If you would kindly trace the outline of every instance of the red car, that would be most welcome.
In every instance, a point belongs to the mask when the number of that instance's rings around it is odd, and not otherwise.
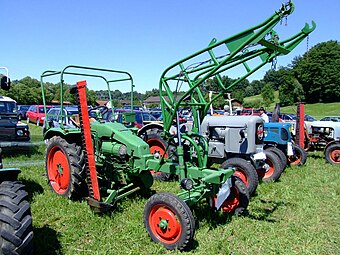
[[[44,106],[42,105],[34,105],[30,106],[26,113],[27,119],[27,123],[32,122],[36,123],[38,125],[43,124],[45,117]],[[52,107],[53,106],[46,106],[46,110],[49,111]]]

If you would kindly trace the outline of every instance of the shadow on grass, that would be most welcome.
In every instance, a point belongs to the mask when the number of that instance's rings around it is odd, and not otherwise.
[[[270,222],[274,223],[278,221],[276,219],[270,218],[275,211],[281,207],[284,206],[288,205],[288,203],[283,201],[273,201],[260,199],[261,205],[258,206],[252,209],[253,212],[245,211],[244,216],[254,220]]]
[[[63,254],[61,250],[61,245],[58,239],[61,235],[47,225],[42,226],[44,227],[38,228],[34,227],[33,229],[34,235],[34,254],[56,255],[60,255]]]
[[[309,156],[307,157],[312,158],[316,160],[320,159],[324,159],[324,156],[323,155],[315,154],[316,153],[312,154],[312,153],[307,155]]]
[[[8,157],[14,157],[25,156],[29,158],[33,155],[40,154],[42,155],[42,150],[40,149],[41,143],[42,142],[37,143],[33,143],[29,142],[24,145],[26,146],[12,147],[6,147],[2,148],[2,156],[7,158]]]
[[[28,194],[28,198],[29,202],[31,202],[34,194],[40,194],[44,192],[44,191],[43,187],[39,184],[33,181],[29,180],[20,180],[25,186],[25,190],[26,190]]]

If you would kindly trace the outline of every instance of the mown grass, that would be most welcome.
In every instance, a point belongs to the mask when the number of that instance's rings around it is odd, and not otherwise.
[[[34,155],[29,158],[19,153],[8,155],[4,159],[4,165],[14,162],[23,170],[19,177],[25,184],[29,193],[33,219],[35,254],[167,254],[331,254],[340,254],[340,220],[339,216],[340,206],[339,198],[340,192],[340,166],[333,166],[325,162],[322,152],[310,152],[306,165],[302,167],[289,167],[277,183],[262,183],[258,188],[256,194],[251,200],[247,213],[243,216],[239,217],[220,214],[212,214],[205,203],[201,203],[193,209],[197,227],[194,240],[186,252],[168,251],[161,246],[152,242],[146,232],[142,220],[142,214],[147,198],[137,194],[121,201],[110,215],[104,215],[100,216],[92,212],[86,202],[71,202],[52,193],[48,187],[43,163],[28,166],[27,161],[44,160],[44,145],[40,144]],[[175,192],[179,189],[177,183],[162,183],[156,182],[151,189],[158,191],[166,191]],[[31,131],[37,139],[41,136],[41,128],[30,125]]]

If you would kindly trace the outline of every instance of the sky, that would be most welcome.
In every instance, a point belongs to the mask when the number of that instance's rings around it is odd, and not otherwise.
[[[127,71],[133,76],[136,91],[142,92],[158,88],[161,74],[167,67],[189,55],[206,47],[213,37],[219,41],[260,23],[270,16],[286,2],[281,0],[232,1],[222,0],[138,0],[56,0],[52,1],[40,0],[1,0],[1,47],[0,66],[8,67],[10,79],[17,80],[29,76],[38,80],[45,70],[60,70],[69,65],[79,65]],[[319,43],[331,40],[340,41],[340,22],[338,18],[340,0],[294,0],[295,10],[281,26],[280,31],[283,30],[282,39],[298,33],[306,23],[310,24],[313,19],[317,24],[316,30],[310,34],[309,39],[303,42],[288,55],[278,58],[277,66],[288,66],[295,56],[303,55],[307,50]],[[268,64],[251,76],[249,80],[260,79],[272,67]],[[117,88],[123,92],[129,92],[129,86],[121,86]],[[103,89],[92,85],[91,89]],[[239,77],[236,70],[233,78]]]

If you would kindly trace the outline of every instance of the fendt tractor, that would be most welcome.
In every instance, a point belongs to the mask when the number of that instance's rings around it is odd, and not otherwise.
[[[247,174],[255,171],[245,169],[256,169],[261,180],[275,180],[279,178],[283,170],[280,161],[276,155],[270,151],[266,151],[267,157],[260,165],[263,146],[263,123],[258,117],[234,116],[206,116],[212,104],[229,92],[231,88],[268,63],[276,61],[277,57],[288,54],[306,37],[315,29],[316,25],[313,20],[311,29],[307,23],[300,32],[286,40],[280,40],[279,36],[273,29],[278,22],[292,13],[294,9],[293,3],[289,2],[281,7],[277,12],[260,24],[224,40],[220,41],[213,39],[207,47],[179,61],[166,69],[161,77],[159,90],[163,115],[163,125],[154,123],[145,126],[137,133],[148,142],[153,153],[162,157],[178,157],[173,149],[180,145],[185,147],[185,161],[196,161],[195,164],[202,165],[206,162],[222,164],[221,167],[228,166],[234,166],[236,170],[235,174],[247,183],[252,193],[255,189],[257,184],[253,182],[253,177]],[[189,125],[180,125],[178,119],[178,112],[179,108],[190,108],[193,116],[193,123]],[[240,66],[244,68],[244,74],[230,84],[224,84],[222,74],[226,74],[234,67],[240,71]],[[206,94],[212,89],[211,80],[217,90],[211,100],[207,100]],[[171,127],[176,123],[178,132],[172,132]],[[186,93],[180,93],[185,89]]]
[[[3,168],[1,149],[0,147],[0,254],[16,254],[20,255],[25,254],[33,254],[33,234],[32,219],[30,207],[28,200],[28,194],[25,190],[25,186],[18,180],[18,174],[20,173],[20,169],[16,168]],[[1,89],[6,90],[10,90],[10,80],[8,77],[8,69],[4,67],[0,67],[1,70],[5,70],[6,75],[0,75],[1,83]],[[8,130],[12,130],[11,125]]]
[[[75,117],[73,125],[66,125],[63,120],[71,116],[61,114],[59,123],[45,123],[44,138],[47,142],[46,161],[46,171],[50,187],[56,194],[72,199],[86,198],[91,208],[99,212],[111,210],[116,202],[139,190],[149,191],[153,183],[151,171],[178,176],[180,191],[177,195],[165,192],[157,193],[151,196],[144,207],[143,218],[145,227],[152,240],[160,243],[168,249],[184,250],[194,237],[195,221],[190,207],[206,200],[213,209],[229,213],[241,214],[247,208],[249,201],[249,192],[244,182],[234,175],[235,169],[231,167],[209,168],[208,161],[213,146],[208,141],[210,134],[201,134],[201,121],[206,116],[209,104],[213,102],[231,87],[278,56],[287,54],[307,36],[315,27],[311,28],[306,24],[302,31],[289,39],[281,41],[272,29],[281,19],[293,12],[294,6],[290,1],[264,22],[237,35],[219,42],[214,38],[208,47],[176,63],[165,70],[160,79],[160,92],[163,120],[162,137],[168,145],[163,153],[150,153],[149,145],[137,135],[137,130],[116,122],[108,122],[98,117],[96,122],[89,119],[86,95],[87,82],[94,80],[106,84],[112,106],[110,85],[124,83],[134,87],[132,76],[128,72],[90,67],[68,66],[60,71],[45,71],[41,77],[43,101],[46,107],[44,81],[49,77],[60,76],[60,107],[63,108],[63,94],[66,87],[65,77],[86,77],[86,81],[80,81],[69,90],[78,98],[79,123]],[[224,86],[220,78],[221,73],[239,64],[244,64],[248,73],[229,86]],[[257,139],[263,139],[263,124],[259,123],[250,131],[245,124],[241,132],[233,133],[233,138],[247,146],[247,139],[251,132],[256,132]],[[205,100],[203,95],[205,83],[210,77],[216,77],[220,93],[209,103]],[[194,120],[191,130],[181,130],[179,115],[179,108],[189,107],[192,111]],[[227,133],[222,127],[213,131],[208,128],[208,132],[216,131],[221,138],[219,150],[224,150],[224,137]],[[252,69],[247,61],[259,56],[261,63]],[[222,56],[214,56],[216,48],[229,49],[229,53]],[[125,117],[125,122],[133,122],[134,116],[132,108]],[[178,94],[183,91],[182,83],[188,86],[184,94]],[[209,60],[202,60],[205,55],[209,56]],[[198,60],[199,64],[193,64],[192,60]],[[164,156],[167,152],[172,153],[168,157]],[[175,89],[171,88],[171,83],[175,85]],[[175,126],[176,132],[170,131]]]

